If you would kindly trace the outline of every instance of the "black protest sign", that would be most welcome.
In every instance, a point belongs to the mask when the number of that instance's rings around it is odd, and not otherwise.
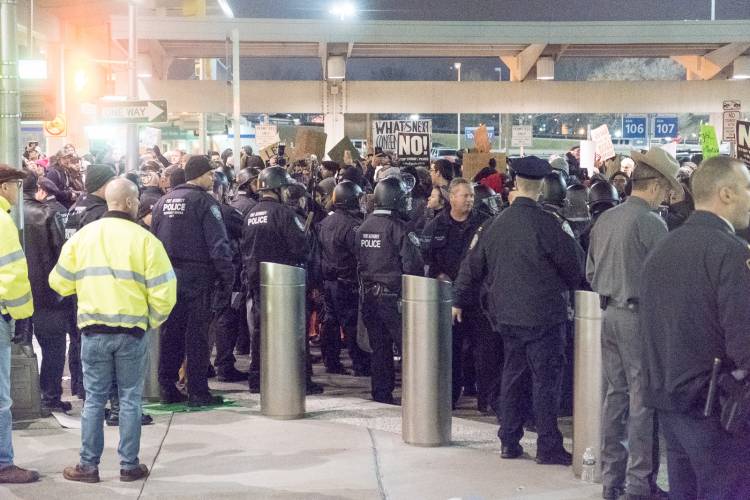
[[[351,153],[353,162],[361,159],[359,152],[349,138],[345,136],[342,140],[337,143],[328,153],[331,160],[343,166],[344,162],[345,151],[349,151]]]
[[[736,149],[737,159],[743,161],[750,166],[750,121],[737,121],[736,128]]]
[[[430,161],[430,134],[424,133],[407,133],[399,132],[397,138],[397,153],[400,167],[412,166],[415,167],[429,167]]]

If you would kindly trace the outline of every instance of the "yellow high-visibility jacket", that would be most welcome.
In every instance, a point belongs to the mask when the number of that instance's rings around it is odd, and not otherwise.
[[[18,229],[9,214],[10,204],[4,197],[0,196],[0,314],[8,315],[15,320],[31,317],[34,311],[26,258],[20,243]]]
[[[85,226],[64,244],[59,259],[49,278],[50,287],[62,296],[77,294],[77,323],[80,329],[96,325],[116,328],[149,330],[156,328],[166,320],[176,302],[176,278],[170,261],[160,241],[121,212],[108,212],[103,218]]]

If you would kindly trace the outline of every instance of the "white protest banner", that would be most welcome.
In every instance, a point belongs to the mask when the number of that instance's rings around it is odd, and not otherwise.
[[[580,168],[587,170],[589,174],[589,176],[593,175],[595,164],[596,145],[594,141],[587,141],[580,141],[580,155],[579,162]]]
[[[610,133],[606,124],[605,124],[591,130],[591,138],[594,142],[596,146],[596,152],[602,161],[615,157],[615,152]]]
[[[429,167],[430,163],[430,147],[431,149],[430,135],[425,133],[410,133],[398,132],[398,139],[397,155],[399,160],[399,166],[404,167],[410,166],[417,167]]]
[[[667,151],[673,158],[677,158],[677,143],[675,142],[669,142],[671,143],[664,144],[660,146],[663,150]]]
[[[432,121],[428,119],[421,119],[419,120],[379,120],[373,121],[373,146],[382,148],[384,152],[396,153],[398,146],[398,132],[427,134],[431,136],[432,132]]]
[[[277,124],[259,124],[255,126],[255,141],[258,150],[263,149],[270,145],[280,142],[280,138],[278,134]]]
[[[512,129],[511,147],[531,147],[533,143],[533,131],[531,125],[513,125]]]

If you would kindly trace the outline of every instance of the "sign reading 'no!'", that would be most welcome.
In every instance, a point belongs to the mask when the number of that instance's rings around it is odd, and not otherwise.
[[[399,165],[402,167],[408,166],[421,167],[419,166],[429,167],[430,159],[430,146],[431,148],[430,134],[418,133],[408,133],[398,132],[397,153],[399,160]]]

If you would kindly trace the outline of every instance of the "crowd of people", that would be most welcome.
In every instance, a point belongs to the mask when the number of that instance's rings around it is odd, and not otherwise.
[[[564,447],[557,417],[572,414],[573,290],[592,290],[601,296],[604,395],[601,454],[603,499],[666,498],[655,482],[659,467],[659,432],[666,437],[672,498],[746,498],[750,493],[747,434],[728,437],[718,415],[700,418],[714,358],[720,358],[739,380],[750,366],[747,331],[750,291],[750,250],[745,241],[750,214],[750,175],[744,165],[727,157],[679,162],[659,147],[597,162],[592,171],[581,167],[578,147],[553,158],[519,157],[497,166],[494,159],[470,178],[463,178],[462,161],[435,160],[425,167],[400,166],[397,159],[378,149],[356,162],[348,153],[342,163],[275,156],[265,161],[246,146],[238,155],[230,150],[194,155],[149,148],[137,172],[126,172],[104,152],[80,158],[71,144],[47,160],[34,143],[28,146],[21,170],[0,166],[0,224],[0,295],[2,342],[29,344],[35,335],[43,353],[40,379],[43,408],[68,412],[72,404],[61,399],[67,333],[71,392],[83,400],[81,461],[63,472],[68,480],[96,482],[103,446],[102,421],[120,426],[121,480],[145,478],[149,471],[138,459],[140,426],[150,421],[140,410],[147,350],[145,337],[159,331],[158,375],[161,401],[199,407],[223,402],[209,390],[209,377],[228,382],[246,381],[251,392],[260,392],[260,262],[302,266],[307,272],[308,347],[315,338],[327,373],[347,373],[341,350],[347,349],[353,375],[370,378],[372,400],[393,405],[401,343],[401,275],[410,274],[452,282],[454,290],[452,392],[454,408],[462,397],[476,397],[477,411],[497,415],[503,459],[522,458],[524,428],[537,431],[537,464],[571,465],[572,456]],[[0,395],[0,482],[33,481],[38,475],[13,465],[8,390],[6,383]],[[15,188],[23,191],[25,255],[4,212],[16,198]],[[312,357],[308,352],[307,394],[322,393],[325,388],[312,380]],[[237,370],[235,352],[250,354],[249,372]]]

